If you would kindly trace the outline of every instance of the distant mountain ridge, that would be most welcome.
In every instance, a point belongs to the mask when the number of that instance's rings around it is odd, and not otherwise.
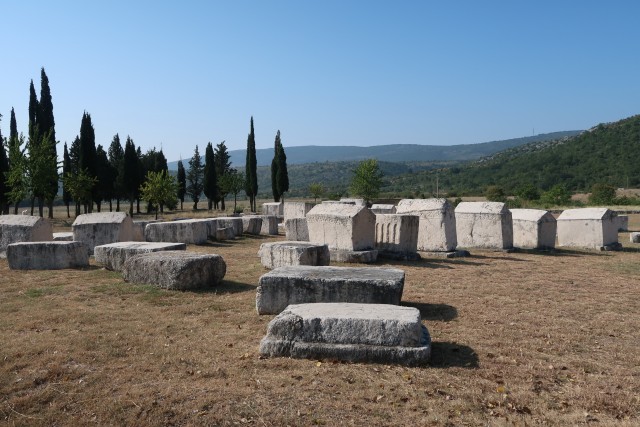
[[[395,144],[365,147],[351,146],[303,146],[285,147],[288,165],[325,162],[359,161],[364,159],[373,158],[388,162],[419,162],[442,161],[458,161],[473,160],[488,156],[507,149],[531,143],[548,141],[576,135],[583,131],[563,131],[526,137],[472,144],[463,144],[447,146],[407,144]],[[273,156],[273,148],[256,150],[258,166],[270,166]],[[229,152],[234,167],[245,167],[246,150],[234,150]],[[177,160],[168,164],[169,170],[177,170]],[[183,165],[188,168],[188,159],[183,159]]]

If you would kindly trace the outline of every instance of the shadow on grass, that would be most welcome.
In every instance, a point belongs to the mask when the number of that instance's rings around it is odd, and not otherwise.
[[[620,252],[635,253],[640,253],[640,248],[638,247],[623,247],[620,251]]]
[[[596,250],[591,251],[586,249],[584,250],[575,250],[562,248],[548,249],[543,250],[537,249],[524,249],[518,248],[516,253],[521,253],[526,254],[543,256],[560,257],[564,256],[567,257],[594,256],[607,256],[607,252],[594,251]],[[640,249],[636,252],[640,252]]]
[[[229,294],[240,293],[244,292],[255,291],[257,286],[235,281],[229,280],[223,280],[221,284],[217,285],[217,286],[204,289],[193,290],[192,292],[197,293],[210,293]]]
[[[429,364],[430,367],[435,368],[442,368],[459,367],[471,369],[475,369],[479,368],[479,358],[476,352],[470,347],[453,342],[432,342],[431,347],[431,358]]]
[[[437,321],[442,321],[447,322],[456,318],[458,314],[457,310],[455,307],[445,304],[438,304],[422,303],[407,301],[403,301],[400,305],[410,307],[417,308],[420,312],[422,320]]]
[[[437,269],[451,269],[458,265],[465,265],[478,266],[487,265],[485,263],[470,261],[464,258],[423,258],[421,259],[412,261],[380,259],[375,263],[378,265],[387,265],[398,266],[417,267]]]

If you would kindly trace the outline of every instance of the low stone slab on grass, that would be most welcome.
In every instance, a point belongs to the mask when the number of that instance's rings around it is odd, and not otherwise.
[[[234,240],[235,238],[235,232],[233,228],[231,227],[224,227],[222,228],[217,228],[216,233],[215,240],[219,241],[230,240]]]
[[[207,221],[193,220],[180,220],[164,222],[159,222],[147,224],[145,228],[145,240],[149,242],[168,242],[192,244],[200,245],[207,243],[209,232],[209,225]]]
[[[377,261],[378,254],[378,250],[368,250],[358,251],[346,250],[330,249],[330,256],[332,261],[342,263],[353,263],[357,264],[364,263],[364,264],[373,263]]]
[[[310,243],[308,242],[286,241],[282,242],[277,242],[265,243],[261,245],[258,254],[264,267],[272,269],[277,267],[301,265],[316,266],[327,266],[330,262],[330,256],[328,246]]]
[[[283,357],[339,360],[353,362],[366,362],[411,365],[421,365],[428,362],[431,349],[431,340],[427,329],[422,324],[419,310],[415,308],[378,304],[326,303],[290,305],[269,323],[267,333],[260,343],[260,354],[269,357]]]
[[[630,242],[633,243],[640,243],[640,232],[631,232],[630,235]]]
[[[260,277],[256,297],[256,309],[259,314],[277,314],[291,304],[330,302],[345,302],[375,304],[386,304],[399,305],[402,297],[405,275],[404,271],[393,268],[335,267],[324,266],[291,266],[277,268]]]
[[[182,243],[152,242],[117,242],[119,243],[108,244],[94,247],[94,255],[96,263],[103,265],[107,269],[115,271],[121,271],[127,259],[132,256],[144,253],[174,250],[186,250],[186,244]]]
[[[9,268],[19,270],[53,270],[71,268],[81,268],[89,266],[89,260],[88,249],[85,243],[74,241],[50,241],[46,242],[30,242],[14,243],[7,246],[7,257]]]
[[[53,241],[73,241],[73,232],[56,232],[54,233],[53,234]]]
[[[182,251],[162,251],[135,255],[126,259],[122,272],[124,280],[128,282],[153,285],[161,288],[175,290],[191,290],[214,287],[220,283],[226,274],[226,264],[222,256],[215,254],[199,254]]]

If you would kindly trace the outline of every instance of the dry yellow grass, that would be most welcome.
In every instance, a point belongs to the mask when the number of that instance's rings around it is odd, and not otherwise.
[[[283,238],[245,237],[234,242],[189,247],[189,251],[221,253],[228,264],[224,285],[202,292],[173,292],[124,283],[119,274],[100,269],[29,272],[9,270],[5,259],[0,262],[0,422],[9,425],[352,425],[608,425],[636,426],[640,424],[640,245],[628,244],[628,233],[620,233],[626,251],[615,253],[560,250],[554,253],[511,253],[473,251],[470,258],[449,260],[430,258],[415,263],[388,263],[406,270],[404,303],[419,308],[434,340],[431,365],[418,368],[323,361],[259,358],[258,345],[272,316],[258,316],[255,311],[255,287],[264,271],[256,255],[260,243]]]

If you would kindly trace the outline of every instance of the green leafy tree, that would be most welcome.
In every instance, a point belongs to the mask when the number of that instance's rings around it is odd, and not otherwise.
[[[503,188],[499,186],[495,185],[491,185],[486,188],[485,192],[485,196],[488,201],[495,202],[505,202],[507,198]]]
[[[245,191],[249,199],[251,212],[256,212],[256,198],[258,190],[257,171],[257,162],[255,142],[255,138],[253,117],[251,117],[250,126],[250,132],[247,139],[247,147],[246,162],[245,175],[246,173]]]
[[[63,176],[63,184],[65,188],[67,188],[73,199],[78,201],[89,200],[92,196],[92,192],[98,180],[94,177],[89,175],[86,170],[81,170],[75,173],[68,173]]]
[[[242,190],[246,183],[246,178],[242,173],[232,169],[226,173],[221,177],[220,186],[224,189],[225,193],[229,194],[233,194],[234,198],[234,207],[233,212],[235,213],[237,209],[237,194]]]
[[[596,205],[610,205],[614,203],[616,195],[616,189],[612,186],[608,184],[602,183],[597,183],[592,186],[591,191],[589,198],[589,203]]]
[[[314,197],[314,203],[316,203],[318,198],[320,198],[324,195],[326,190],[322,184],[315,182],[309,185],[309,191],[312,197]]]
[[[28,187],[27,182],[27,160],[25,155],[26,147],[24,138],[21,134],[20,136],[13,138],[9,145],[9,151],[8,155],[9,165],[9,170],[6,179],[9,189],[7,194],[10,202],[14,205],[14,214],[18,214],[19,203],[27,196]]]
[[[108,150],[109,163],[113,173],[116,175],[113,184],[113,191],[112,198],[115,198],[116,202],[116,211],[120,211],[120,200],[125,197],[124,168],[124,153],[118,133],[113,138]],[[110,211],[112,211],[112,200],[109,198],[110,207]]]
[[[183,165],[182,159],[178,160],[177,182],[178,188],[177,192],[178,198],[180,201],[180,208],[182,211],[183,207],[184,200],[186,193],[186,176],[185,169]]]
[[[197,205],[200,199],[201,194],[203,190],[203,185],[204,169],[197,145],[196,144],[194,154],[189,163],[189,168],[186,175],[187,183],[186,193],[191,197],[194,202],[193,210],[197,210]]]
[[[214,153],[215,165],[218,183],[221,181],[221,176],[229,172],[231,168],[230,156],[224,141],[220,142],[222,143],[217,144]],[[219,185],[219,194],[220,208],[223,212],[225,209],[225,198],[228,193],[224,190],[220,184]],[[218,200],[214,200],[214,207],[217,208],[217,204]]]
[[[213,201],[218,197],[218,186],[214,152],[211,142],[206,145],[205,155],[204,176],[203,191],[208,200],[208,209],[211,210],[213,205]]]
[[[383,174],[380,170],[377,160],[373,159],[368,159],[360,162],[354,170],[350,188],[352,193],[363,198],[368,203],[378,197],[383,182],[382,180]]]
[[[130,200],[130,205],[129,212],[132,217],[133,214],[133,207],[136,197],[137,189],[139,186],[139,164],[138,157],[135,145],[132,139],[127,135],[124,152],[123,163],[123,180],[125,187],[124,187],[126,199]]]
[[[29,155],[26,159],[26,177],[27,187],[30,194],[38,198],[39,214],[42,217],[44,213],[43,210],[45,200],[49,200],[55,196],[56,188],[55,193],[50,183],[58,180],[57,169],[51,168],[51,164],[57,161],[51,147],[54,144],[50,137],[50,132],[41,138],[38,132],[34,132],[34,140],[27,141],[27,146]]]
[[[66,141],[64,145],[63,158],[63,179],[67,174],[71,174],[71,161],[68,150]],[[63,180],[63,201],[67,209],[67,217],[70,218],[70,211],[69,207],[72,199],[72,195]]]
[[[171,205],[175,205],[175,201],[177,197],[178,186],[174,177],[164,170],[160,171],[149,171],[147,174],[146,179],[140,189],[142,199],[148,202],[151,206],[155,206],[155,219],[158,219],[158,207],[166,204]]]
[[[527,183],[522,186],[516,190],[516,196],[520,199],[526,201],[534,201],[540,199],[540,192],[538,188],[534,185],[530,183]]]
[[[571,198],[571,194],[568,190],[565,185],[561,184],[555,184],[552,188],[545,192],[543,192],[540,198],[541,203],[546,207],[559,206],[566,206],[570,204]]]

